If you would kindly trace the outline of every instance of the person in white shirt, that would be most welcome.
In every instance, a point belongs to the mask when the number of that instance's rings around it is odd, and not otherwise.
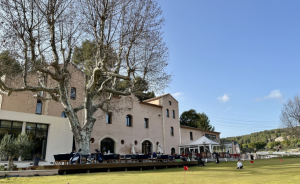
[[[237,169],[243,169],[243,166],[239,158],[237,165]]]

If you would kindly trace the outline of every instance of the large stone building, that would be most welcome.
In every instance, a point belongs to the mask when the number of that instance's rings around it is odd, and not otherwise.
[[[141,102],[135,96],[126,97],[130,102],[128,106],[120,111],[115,111],[105,114],[100,110],[96,112],[95,116],[97,120],[94,126],[90,145],[91,153],[97,148],[104,153],[130,154],[132,143],[137,153],[145,153],[157,151],[158,145],[162,145],[162,151],[167,154],[175,153],[178,154],[183,150],[179,150],[179,146],[190,143],[204,136],[206,136],[215,141],[219,141],[220,136],[220,132],[213,132],[185,126],[180,126],[179,119],[179,103],[171,94],[167,94]],[[34,142],[32,154],[39,153],[42,160],[41,164],[49,164],[54,161],[53,154],[70,152],[74,145],[74,141],[72,133],[62,105],[54,101],[47,101],[43,102],[32,97],[32,92],[24,92],[20,93],[14,93],[10,96],[0,95],[0,141],[5,133],[17,135],[23,132],[28,133]],[[72,105],[77,106],[83,103],[84,99],[84,89],[85,75],[74,66],[70,64],[70,69],[72,76],[69,87],[71,92],[70,95]],[[26,165],[33,157],[24,158],[16,163]],[[50,77],[45,76],[46,85],[53,86]],[[6,84],[10,82],[9,78],[1,77]],[[81,120],[85,117],[82,111],[78,116]],[[37,78],[35,82],[37,85]]]

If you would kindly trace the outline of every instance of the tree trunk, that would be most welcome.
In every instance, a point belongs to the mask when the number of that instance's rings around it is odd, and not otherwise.
[[[76,146],[77,152],[80,149],[82,149],[81,153],[82,155],[86,155],[90,153],[90,143],[91,133],[83,131],[80,131],[80,136],[78,137],[76,137],[74,133]]]
[[[8,163],[8,169],[6,170],[12,171],[14,166],[13,161],[13,157],[11,156],[9,156]]]

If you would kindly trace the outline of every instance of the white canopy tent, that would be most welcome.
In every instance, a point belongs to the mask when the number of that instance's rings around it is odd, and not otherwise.
[[[188,150],[193,150],[198,149],[198,153],[200,153],[200,147],[203,146],[205,151],[207,145],[209,147],[209,151],[212,152],[214,146],[219,146],[219,143],[213,141],[204,136],[199,139],[191,143],[184,145],[180,146],[179,149],[183,148],[184,153],[185,153],[185,149],[188,148],[190,149]]]

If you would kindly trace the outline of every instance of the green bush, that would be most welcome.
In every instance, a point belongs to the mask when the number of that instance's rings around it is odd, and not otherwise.
[[[5,167],[4,165],[0,165],[0,171],[4,171]]]
[[[38,166],[36,170],[45,170],[44,166]]]

